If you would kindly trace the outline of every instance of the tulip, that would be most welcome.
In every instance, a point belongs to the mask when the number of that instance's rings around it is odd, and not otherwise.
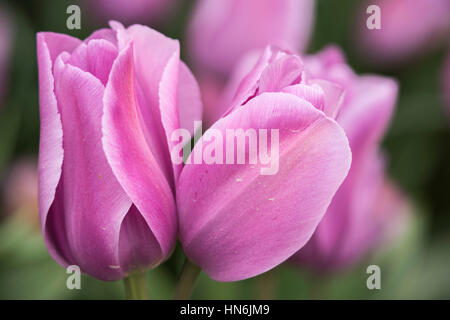
[[[346,63],[342,53],[336,47],[329,47],[318,54],[307,59],[305,63],[306,67],[310,72],[312,79],[325,79],[336,83],[345,90],[345,95],[336,120],[346,132],[352,152],[352,166],[346,179],[336,194],[331,204],[308,244],[293,257],[292,261],[312,266],[316,271],[331,270],[352,264],[372,247],[381,233],[382,227],[389,223],[389,219],[379,219],[380,215],[392,217],[396,214],[396,210],[385,210],[394,206],[387,196],[390,192],[383,192],[386,184],[385,169],[385,162],[379,148],[379,144],[392,116],[398,91],[397,84],[391,79],[379,76],[366,75],[360,76],[356,75]],[[385,201],[389,202],[381,209],[380,205]]]
[[[357,28],[357,38],[355,42],[360,48],[362,53],[369,58],[371,62],[382,64],[397,64],[402,63],[434,47],[448,36],[450,25],[450,1],[446,0],[382,0],[375,3],[371,2],[367,2],[361,7]],[[366,21],[370,16],[365,12],[369,4],[375,4],[379,6],[380,10],[380,29],[370,29],[366,27]]]
[[[84,0],[85,4],[92,12],[91,17],[107,21],[112,19],[122,21],[125,23],[136,23],[138,22],[147,24],[161,22],[162,18],[166,16],[174,5],[179,0],[98,0],[92,1]]]
[[[8,69],[8,59],[10,54],[12,42],[12,24],[10,16],[8,11],[6,11],[2,8],[0,8],[0,108],[1,106],[1,100],[5,93],[6,81],[6,77]]]
[[[309,239],[329,205],[333,196],[346,176],[350,166],[351,156],[346,135],[333,118],[339,98],[333,95],[335,88],[328,82],[310,84],[300,56],[268,46],[248,75],[243,79],[227,112],[207,130],[195,146],[182,171],[177,184],[177,203],[180,225],[180,237],[185,254],[192,263],[198,265],[213,279],[219,281],[235,281],[255,276],[277,266],[301,248]],[[195,155],[207,152],[213,143],[207,137],[212,134],[225,136],[227,131],[233,129],[241,129],[245,132],[262,129],[279,131],[279,166],[276,174],[265,174],[263,162],[231,164],[209,163],[205,161],[195,164]],[[240,149],[236,148],[236,152],[245,151],[245,158],[250,160],[250,146]],[[228,147],[223,146],[223,154],[231,151]]]
[[[45,32],[37,34],[40,94],[40,113],[41,125],[39,163],[39,208],[42,231],[50,254],[62,266],[77,264],[83,272],[102,280],[118,280],[137,270],[156,267],[170,255],[176,241],[177,223],[173,190],[182,166],[171,164],[169,150],[171,143],[166,134],[195,118],[200,119],[201,105],[197,85],[190,71],[180,60],[179,43],[147,27],[134,25],[126,29],[117,22],[111,22],[111,29],[100,29],[83,41],[65,35]]]
[[[295,51],[303,51],[306,47],[310,35],[313,22],[314,0],[250,0],[246,1],[232,0],[199,0],[196,6],[188,29],[189,53],[195,65],[199,70],[205,69],[223,75],[228,74],[238,60],[247,52],[254,49],[261,49],[270,44],[275,45]]]

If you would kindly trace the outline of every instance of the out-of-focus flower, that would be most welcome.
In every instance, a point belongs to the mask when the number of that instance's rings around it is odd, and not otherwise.
[[[181,117],[188,123],[201,118],[201,104],[196,82],[189,70],[180,60],[179,43],[147,27],[134,25],[126,29],[119,23],[111,22],[112,29],[100,29],[83,41],[62,34],[42,33],[37,34],[40,94],[41,135],[39,159],[39,207],[42,230],[49,252],[56,261],[64,266],[71,264],[79,265],[83,272],[103,280],[120,279],[136,268],[155,267],[169,256],[176,241],[177,223],[173,190],[182,166],[172,164],[169,151],[172,143],[167,135],[184,124]]]
[[[396,83],[388,78],[377,76],[357,76],[346,63],[341,52],[336,47],[330,47],[317,54],[306,59],[306,69],[310,71],[313,79],[326,79],[340,85],[345,95],[336,120],[344,129],[348,137],[353,157],[351,169],[345,181],[339,189],[319,226],[306,246],[293,257],[292,261],[311,265],[317,270],[333,269],[349,265],[354,262],[370,248],[374,245],[381,232],[380,228],[385,227],[398,211],[394,208],[398,197],[391,195],[393,188],[386,188],[385,165],[384,160],[379,150],[379,144],[388,126],[395,106],[398,88]]]
[[[180,222],[180,238],[187,257],[200,266],[213,279],[221,281],[233,281],[252,277],[277,266],[301,248],[308,240],[320,221],[336,191],[348,173],[352,156],[344,132],[334,119],[340,99],[332,85],[327,82],[310,82],[299,56],[268,46],[241,84],[229,105],[229,109],[200,139],[183,169],[177,187],[177,203]],[[224,164],[214,163],[188,164],[200,153],[206,154],[216,140],[207,137],[218,135],[226,136],[230,129],[241,129],[250,135],[260,129],[279,131],[279,152],[270,154],[279,158],[279,170],[273,175],[261,175],[262,163],[250,164],[251,155],[249,143],[245,144],[245,159],[249,159],[247,164]],[[235,148],[238,137],[233,137],[234,147],[224,143],[223,156],[233,150],[232,155],[235,163],[239,145]]]
[[[26,159],[22,159],[13,164],[6,177],[3,187],[3,198],[7,214],[18,215],[34,225],[39,225],[38,216],[38,180],[37,161],[28,158]]]
[[[188,29],[188,38],[189,52],[197,72],[206,73],[212,72],[226,77],[241,57],[250,50],[257,49],[262,49],[267,45],[275,45],[295,51],[303,51],[306,47],[311,31],[314,18],[314,0],[248,0],[244,1],[236,0],[199,0],[195,8],[193,16]]]
[[[444,103],[446,103],[448,116],[449,115],[450,117],[450,51],[447,55],[444,65],[443,72],[443,78],[442,87]]]
[[[2,99],[5,93],[5,88],[7,87],[6,78],[7,73],[8,69],[8,63],[12,42],[12,24],[10,16],[8,11],[6,11],[0,7],[0,108]]]
[[[180,0],[94,0],[96,1],[89,0],[85,0],[85,6],[89,7],[92,12],[92,17],[96,19],[101,19],[102,21],[117,20],[126,23],[139,23],[148,24],[159,23],[170,11],[170,9]]]
[[[450,1],[446,0],[381,0],[374,3],[368,2],[361,6],[358,17],[357,38],[355,42],[360,48],[362,53],[369,58],[371,62],[388,65],[403,63],[409,59],[431,48],[444,39],[445,36],[449,34],[450,22]],[[375,4],[379,6],[381,10],[381,29],[375,29],[371,30],[366,27],[366,21],[369,16],[365,11],[369,4]]]

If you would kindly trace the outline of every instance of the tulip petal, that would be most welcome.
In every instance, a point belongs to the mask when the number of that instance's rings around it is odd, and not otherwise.
[[[119,249],[120,265],[123,270],[133,270],[145,267],[150,268],[158,264],[162,259],[161,252],[161,248],[157,240],[152,232],[149,228],[146,221],[136,207],[133,205],[123,221],[121,226],[120,233]]]
[[[87,44],[85,43],[81,44],[72,54],[68,62],[72,65],[77,67],[84,71],[89,72],[101,81],[103,85],[106,85],[112,65],[118,54],[117,48],[108,41],[100,39],[101,40],[90,40]]]
[[[384,181],[383,172],[385,168],[383,160],[375,148],[369,152],[353,157],[352,167],[346,179],[334,197],[326,213],[309,242],[296,254],[292,257],[292,261],[306,264],[313,267],[317,270],[325,271],[334,268],[340,268],[350,265],[373,245],[378,226],[378,220],[376,216],[377,196]]]
[[[39,205],[40,219],[43,231],[47,223],[47,218],[48,212],[54,200],[57,186],[60,179],[64,151],[63,153],[62,138],[63,134],[61,121],[56,98],[54,92],[54,80],[52,72],[54,59],[63,51],[71,52],[82,41],[68,36],[51,33],[38,33],[37,38],[37,47],[39,71],[39,91],[40,113],[40,135],[39,158]],[[45,232],[43,232],[50,253],[56,260],[62,264],[65,262],[64,258],[60,255],[48,238]]]
[[[180,127],[180,120],[178,110],[178,92],[179,64],[179,53],[175,51],[169,60],[163,72],[159,88],[159,105],[161,117],[161,121],[164,129],[165,135],[164,139],[166,140],[170,151],[175,146],[176,142],[171,139],[172,132]],[[178,164],[172,163],[175,181],[176,183],[183,164]]]
[[[119,43],[125,44],[132,42],[133,46],[137,96],[139,103],[142,120],[146,127],[145,133],[147,142],[151,147],[160,167],[173,187],[173,183],[174,172],[171,163],[169,148],[171,142],[167,138],[172,132],[170,123],[174,124],[178,122],[178,112],[176,103],[166,104],[164,107],[160,105],[161,98],[164,102],[172,98],[160,96],[160,84],[162,80],[164,72],[167,72],[167,66],[170,60],[174,63],[179,59],[179,45],[178,41],[171,39],[152,29],[139,25],[134,25],[125,30],[119,30]],[[177,81],[177,76],[172,75],[170,81]],[[174,72],[178,72],[178,67],[172,68]],[[121,40],[122,37],[127,37],[129,41]],[[165,86],[171,85],[175,88],[175,84],[167,84],[166,82]]]
[[[357,151],[380,141],[388,126],[392,116],[397,98],[398,86],[396,82],[389,78],[377,76],[362,76],[356,84],[355,82],[354,95],[350,103],[346,104],[340,111],[337,121],[344,129],[348,137],[353,152]]]
[[[298,56],[291,55],[287,55],[276,60],[272,63],[263,71],[259,80],[259,93],[268,92],[275,92],[279,91],[285,87],[292,85],[295,81],[300,79],[303,69],[303,64],[301,60]]]
[[[116,47],[118,47],[117,35],[115,30],[104,28],[105,29],[100,29],[93,32],[84,42],[87,43],[91,41],[92,40],[104,40],[108,41]]]
[[[177,225],[173,195],[168,182],[163,172],[160,168],[154,155],[157,151],[152,149],[147,145],[145,133],[145,126],[142,120],[136,92],[133,56],[133,46],[131,42],[119,55],[113,66],[108,84],[106,88],[104,100],[104,113],[102,122],[103,132],[103,144],[106,156],[116,177],[149,226],[160,246],[163,258],[167,257],[175,244]]]
[[[202,102],[200,90],[199,86],[194,76],[187,66],[182,62],[180,64],[179,77],[178,108],[180,123],[180,127],[188,130],[192,135],[194,130],[193,125],[194,121],[198,121],[202,120]]]
[[[60,55],[56,61],[54,69],[55,81],[55,92],[60,109],[63,132],[63,138],[64,158],[57,196],[60,205],[55,207],[48,216],[48,220],[55,219],[63,223],[68,245],[75,263],[79,265],[82,271],[103,280],[115,280],[121,278],[127,270],[121,270],[118,252],[118,246],[121,223],[130,209],[131,202],[115,178],[108,164],[102,148],[101,137],[101,122],[104,88],[101,82],[89,73],[67,63],[68,55]]]
[[[324,91],[320,86],[316,85],[311,86],[303,84],[297,84],[289,86],[282,89],[282,92],[290,93],[295,95],[311,103],[313,106],[322,111],[324,111],[325,103]]]
[[[208,275],[218,281],[233,281],[255,276],[276,266],[300,249],[309,239],[326,210],[334,194],[346,176],[350,167],[351,155],[346,136],[340,126],[309,103],[290,94],[278,93],[265,93],[249,101],[245,106],[235,109],[232,113],[218,121],[210,130],[219,130],[225,138],[225,129],[279,129],[280,141],[279,171],[274,175],[260,175],[261,165],[186,164],[181,174],[177,190],[177,201],[180,223],[180,235],[184,250],[188,257],[203,268]],[[191,155],[199,151],[203,146],[198,142]]]

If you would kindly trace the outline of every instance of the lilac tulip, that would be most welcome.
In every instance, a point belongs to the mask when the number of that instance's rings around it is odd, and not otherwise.
[[[334,119],[340,100],[335,87],[327,82],[309,82],[301,57],[269,46],[263,53],[248,75],[243,79],[226,112],[202,137],[196,144],[181,173],[177,186],[177,202],[180,224],[180,238],[187,257],[202,268],[209,276],[218,281],[234,281],[256,276],[280,264],[305,245],[323,216],[333,196],[346,176],[350,167],[351,155],[347,138],[343,130]],[[279,129],[279,171],[274,175],[265,175],[261,173],[262,164],[209,164],[205,161],[199,164],[189,164],[193,157],[211,147],[211,141],[205,138],[214,132],[225,134],[230,129],[254,130],[263,129]],[[246,158],[250,159],[250,147],[245,145]],[[224,145],[223,154],[231,150]]]
[[[145,23],[145,24],[157,22],[161,22],[162,18],[168,14],[170,10],[178,0],[94,0],[96,1],[89,0],[85,0],[85,4],[92,12],[92,16],[103,21],[107,21],[112,19],[122,21],[125,23]]]
[[[380,223],[379,215],[396,215],[396,209],[386,213],[379,206],[386,201],[390,202],[382,208],[391,207],[390,200],[382,199],[380,197],[389,193],[383,191],[386,185],[385,164],[379,149],[379,143],[388,126],[395,106],[398,88],[396,83],[388,78],[377,76],[358,76],[347,65],[342,54],[337,48],[329,47],[318,54],[307,59],[305,63],[313,79],[324,79],[335,82],[346,92],[336,120],[345,131],[348,137],[353,157],[351,169],[345,181],[336,194],[326,214],[308,244],[294,256],[291,260],[311,265],[317,270],[332,269],[348,265],[356,260],[374,245],[382,227],[388,223],[388,219],[383,220],[384,224]]]
[[[401,63],[435,46],[442,40],[448,37],[450,25],[450,1],[446,0],[382,0],[375,3],[373,1],[367,2],[359,9],[358,25],[355,29],[357,30],[357,38],[355,42],[360,48],[362,53],[368,57],[373,62],[387,64],[396,64]],[[380,14],[381,29],[370,29],[366,27],[366,22],[370,15],[366,13],[367,7],[371,4],[375,4],[379,6],[381,15]]]
[[[194,9],[194,13],[188,29],[188,40],[190,55],[198,72],[205,73],[211,72],[226,77],[237,61],[247,52],[254,49],[262,49],[267,45],[272,44],[295,51],[303,51],[306,47],[311,31],[314,18],[314,0],[248,0],[244,1],[236,0],[200,0]]]
[[[169,256],[175,244],[177,233],[177,219],[173,192],[181,167],[171,163],[169,151],[172,143],[167,137],[168,133],[194,119],[200,119],[201,105],[197,85],[190,71],[180,60],[179,43],[147,27],[136,25],[126,28],[114,21],[109,29],[100,29],[83,41],[61,34],[39,33],[37,37],[39,72],[41,132],[39,159],[39,207],[42,230],[47,247],[53,258],[63,266],[74,264],[79,266],[83,272],[102,280],[114,280],[122,278],[134,270],[155,267]]]
[[[10,17],[9,12],[4,10],[0,7],[0,102],[3,97],[5,93],[6,83],[6,76],[8,69],[8,62],[11,49],[12,41],[12,25]],[[1,102],[0,105],[1,108]]]

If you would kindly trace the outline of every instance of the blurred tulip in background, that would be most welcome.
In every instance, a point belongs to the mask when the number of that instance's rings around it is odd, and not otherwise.
[[[397,66],[400,64],[404,64],[411,59],[429,51],[443,41],[448,41],[450,33],[450,1],[446,0],[382,0],[375,2],[365,2],[359,11],[358,21],[358,25],[363,27],[355,28],[357,35],[355,42],[364,56],[368,58],[368,62],[383,65],[383,67],[392,66]],[[381,29],[369,29],[365,27],[365,21],[368,17],[365,8],[370,4],[375,4],[379,6],[381,10]]]
[[[328,47],[317,54],[306,59],[305,65],[313,79],[324,79],[337,84],[343,91],[343,96],[336,120],[344,129],[349,139],[353,160],[349,174],[334,198],[323,219],[309,242],[292,260],[312,266],[316,271],[332,269],[350,265],[372,248],[383,233],[382,229],[388,227],[400,211],[397,207],[400,197],[394,187],[387,184],[385,169],[385,160],[379,148],[379,144],[389,125],[396,104],[398,87],[395,81],[390,78],[372,75],[359,76],[353,72],[346,62],[340,50],[335,47]]]

